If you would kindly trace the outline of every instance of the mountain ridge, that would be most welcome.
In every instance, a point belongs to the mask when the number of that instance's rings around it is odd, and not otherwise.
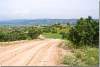
[[[0,21],[0,25],[29,25],[34,24],[32,25],[37,25],[48,24],[46,25],[50,24],[54,24],[59,23],[63,24],[68,23],[75,24],[76,23],[78,19],[16,19],[12,20],[2,20]]]

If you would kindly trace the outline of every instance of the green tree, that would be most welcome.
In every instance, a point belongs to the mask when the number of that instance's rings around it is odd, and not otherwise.
[[[70,32],[69,35],[68,39],[72,41],[74,43],[78,45],[81,45],[79,44],[84,45],[88,45],[95,46],[93,45],[98,46],[99,42],[99,37],[98,39],[99,35],[99,25],[98,21],[97,21],[93,19],[91,19],[93,18],[89,16],[89,17],[85,19],[81,18],[79,19],[77,23],[74,27],[75,28],[72,27],[70,31],[68,32]]]

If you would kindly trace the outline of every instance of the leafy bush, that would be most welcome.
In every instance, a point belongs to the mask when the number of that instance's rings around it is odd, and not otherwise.
[[[39,36],[41,32],[38,30],[29,30],[28,35],[32,38],[30,39],[35,39]]]
[[[71,28],[69,32],[68,39],[69,40],[71,41],[78,46],[87,45],[94,46],[98,46],[99,42],[99,22],[95,20],[93,20],[89,15],[89,17],[85,19],[81,18],[74,27]],[[67,35],[67,34],[66,33],[66,35]]]
[[[75,62],[76,58],[73,56],[66,56],[68,55],[64,56],[63,63],[63,64],[70,65],[74,65],[76,61]]]
[[[84,59],[85,63],[91,65],[99,64],[99,50],[96,48],[88,48],[86,52],[85,50],[85,55],[86,55]]]
[[[41,30],[39,28],[35,27],[28,27],[30,28],[24,27],[13,27],[15,28],[11,27],[10,29],[8,28],[4,28],[8,31],[3,31],[5,30],[1,29],[0,34],[0,41],[5,41],[3,42],[8,41],[13,41],[20,40],[33,39],[37,38],[41,33]]]

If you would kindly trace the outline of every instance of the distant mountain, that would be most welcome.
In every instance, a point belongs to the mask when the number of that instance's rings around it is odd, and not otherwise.
[[[47,25],[54,24],[58,23],[65,24],[69,22],[71,24],[75,24],[77,21],[77,19],[17,19],[15,20],[4,20],[0,21],[0,25]]]

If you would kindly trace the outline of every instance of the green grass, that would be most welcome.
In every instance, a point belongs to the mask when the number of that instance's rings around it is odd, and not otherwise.
[[[42,35],[47,38],[51,38],[58,39],[62,39],[62,35],[55,33],[43,33]]]
[[[72,65],[85,66],[94,65],[98,65],[99,63],[99,49],[97,48],[91,47],[93,48],[90,47],[88,47],[84,49],[80,48],[82,49],[74,49],[73,52],[73,56],[69,56],[65,55],[63,59],[63,64],[68,65]]]
[[[71,41],[66,40],[65,43],[64,47],[66,47],[71,49],[72,50],[72,54],[74,55],[70,56],[66,53],[62,60],[62,63],[66,65],[69,65],[74,66],[72,65],[80,66],[84,66],[97,65],[99,64],[99,48],[87,46],[83,46],[76,48],[73,43],[69,42]],[[67,48],[65,48],[65,49],[66,49]]]

